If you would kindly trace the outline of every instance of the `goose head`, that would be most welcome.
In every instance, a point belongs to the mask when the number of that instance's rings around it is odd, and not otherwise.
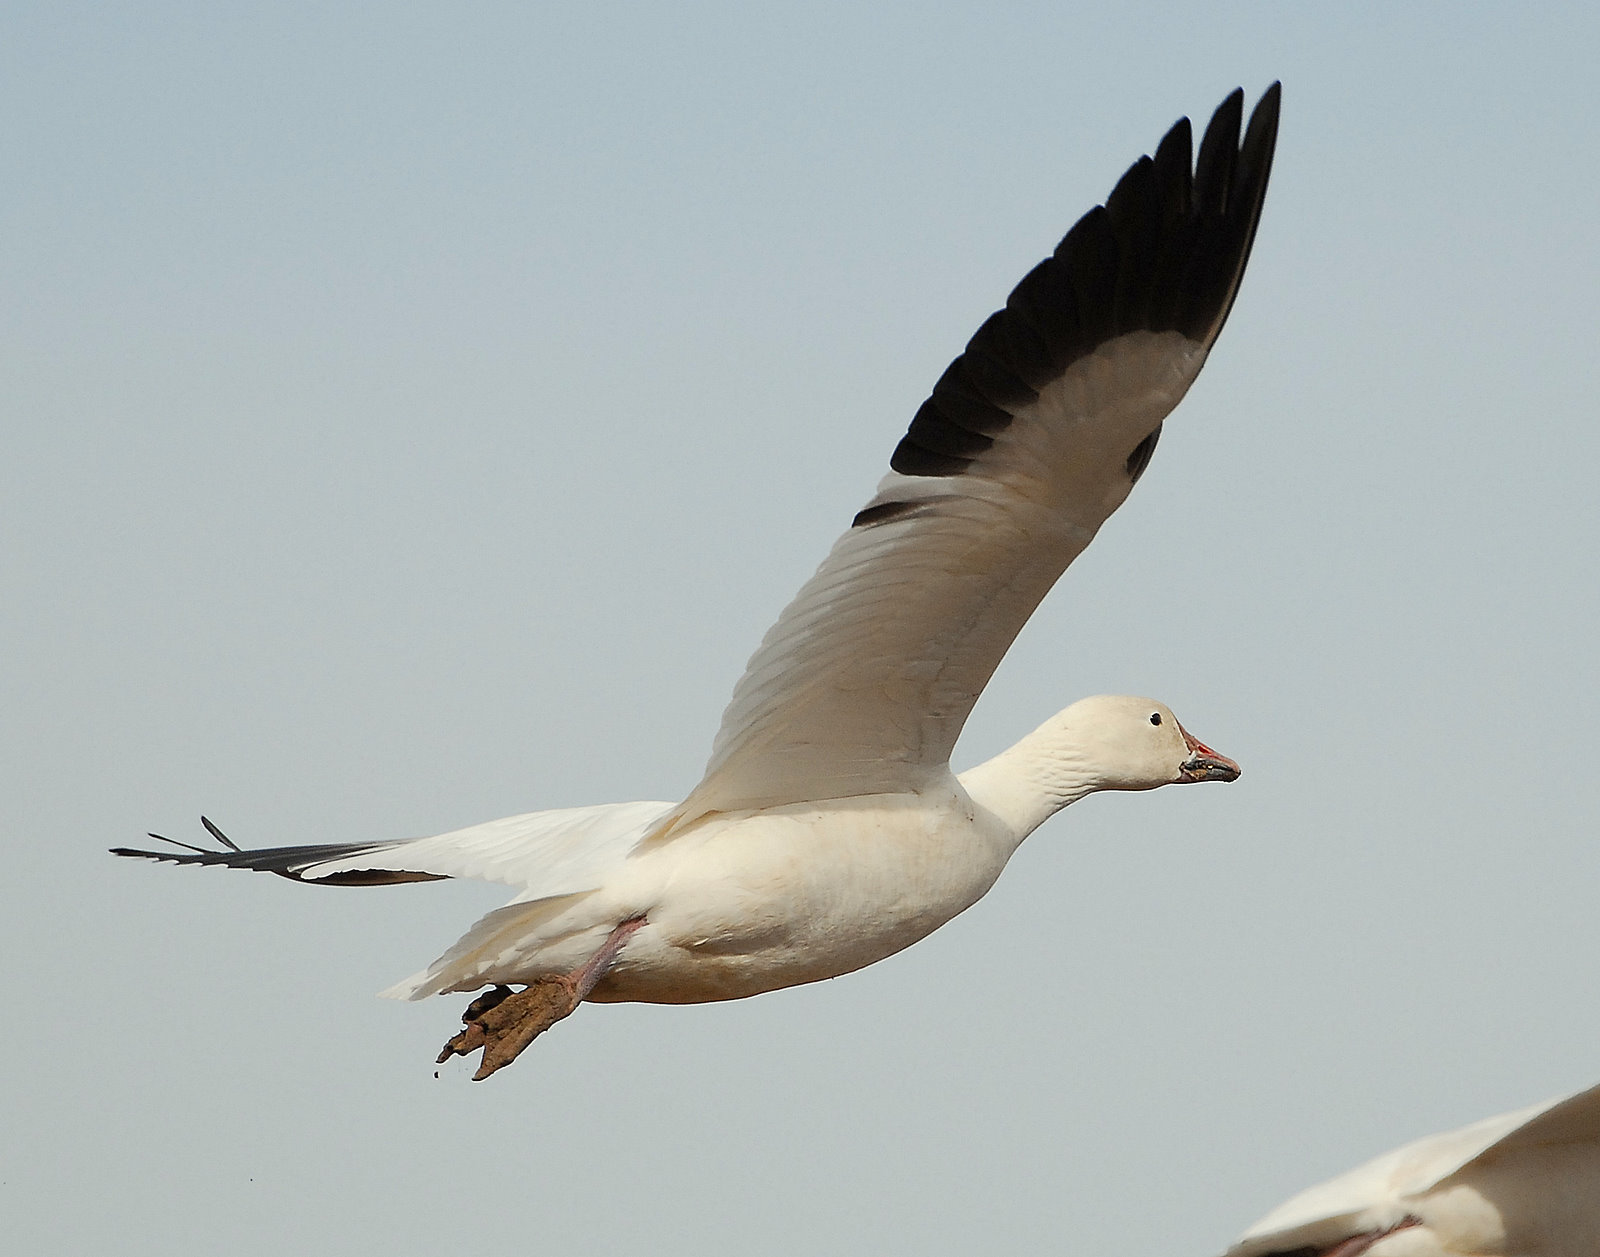
[[[1234,781],[1240,774],[1238,763],[1214,751],[1189,733],[1165,704],[1146,698],[1127,696],[1097,696],[1077,701],[1058,716],[1077,752],[1095,774],[1094,789],[1145,790],[1167,785],[1209,781]]]
[[[1016,844],[1057,811],[1090,794],[1101,790],[1142,791],[1172,784],[1234,780],[1241,774],[1238,764],[1205,745],[1186,731],[1167,705],[1144,697],[1098,696],[1081,700],[1066,708],[1008,750],[959,776],[968,796],[997,819]]]

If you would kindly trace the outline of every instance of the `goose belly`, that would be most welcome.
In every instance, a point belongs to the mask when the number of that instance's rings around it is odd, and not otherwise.
[[[1012,846],[979,830],[967,805],[953,814],[906,806],[848,807],[819,815],[814,807],[792,813],[772,812],[711,824],[634,859],[621,899],[648,905],[646,926],[631,938],[615,967],[590,997],[599,1001],[704,1002],[738,998],[842,975],[889,956],[925,936],[969,906],[989,889],[1006,862]]]

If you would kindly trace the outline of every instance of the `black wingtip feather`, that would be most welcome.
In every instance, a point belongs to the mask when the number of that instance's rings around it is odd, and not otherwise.
[[[909,476],[957,476],[972,467],[1020,409],[1076,361],[1114,337],[1138,330],[1175,331],[1209,348],[1231,310],[1259,223],[1277,134],[1282,84],[1273,82],[1253,110],[1241,144],[1244,92],[1237,88],[1222,101],[1207,124],[1191,169],[1192,127],[1185,117],[1166,132],[1152,157],[1141,158],[1130,167],[1102,206],[1094,207],[1067,233],[1051,257],[1029,272],[1011,293],[1004,309],[986,321],[934,390],[891,457],[891,469]]]
[[[891,470],[901,474],[911,476],[941,476],[959,474],[971,466],[973,459],[940,454],[926,448],[915,441],[908,435],[899,442],[890,460]]]
[[[926,504],[913,500],[887,502],[865,508],[857,513],[852,522],[852,527],[868,527],[889,522],[915,512]]]
[[[149,837],[184,849],[185,853],[120,847],[109,849],[112,855],[184,865],[218,866],[270,873],[296,881],[320,885],[376,885],[445,879],[442,875],[411,870],[383,868],[361,869],[309,879],[302,874],[315,866],[346,857],[369,855],[403,845],[403,841],[309,845],[249,850],[241,849],[207,819],[201,820],[208,833],[224,846],[224,850],[210,850],[152,833]]]
[[[1202,215],[1221,215],[1225,212],[1237,157],[1239,128],[1242,119],[1243,89],[1234,89],[1216,109],[1203,135],[1197,159],[1193,186],[1196,212]]]
[[[229,838],[212,822],[203,815],[199,818],[203,826],[215,839],[228,849],[238,852],[242,849]]]
[[[155,840],[168,843],[192,852],[206,854],[206,849],[169,838],[163,835],[151,832],[146,835]],[[117,849],[117,854],[126,854],[125,849]]]
[[[1120,253],[1117,237],[1106,206],[1096,206],[1081,217],[1056,248],[1054,256],[1065,268],[1073,285],[1079,317],[1081,339],[1072,358],[1074,362],[1117,334],[1114,321]]]
[[[1164,215],[1159,201],[1154,164],[1149,157],[1141,157],[1125,174],[1106,201],[1106,212],[1117,238],[1119,264],[1112,313],[1112,327],[1118,329],[1146,326],[1148,322],[1152,296],[1151,279],[1161,252],[1161,236]]]
[[[1192,211],[1192,128],[1188,117],[1181,117],[1169,130],[1158,145],[1153,160],[1153,164],[1158,193],[1168,224],[1188,217]]]
[[[1081,323],[1077,314],[1076,298],[1067,270],[1052,256],[1039,263],[1016,287],[1007,299],[1006,311],[1012,316],[1008,322],[1019,327],[1027,327],[1036,335],[1050,356],[1049,378],[1029,382],[1041,389],[1068,367],[1075,358],[1075,348],[1083,339]]]

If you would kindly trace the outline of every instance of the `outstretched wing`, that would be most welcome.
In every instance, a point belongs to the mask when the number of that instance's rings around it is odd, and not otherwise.
[[[644,834],[673,807],[667,802],[635,802],[543,811],[506,818],[446,833],[418,839],[241,850],[208,820],[201,820],[223,849],[209,850],[150,835],[184,849],[172,851],[115,848],[113,854],[183,864],[220,866],[270,872],[298,881],[328,885],[379,885],[450,878],[468,878],[504,884],[525,891],[524,899],[570,894],[594,889],[626,856]]]
[[[1210,121],[1192,169],[1190,123],[1180,119],[1155,150],[1130,168],[1103,205],[1089,211],[984,324],[935,386],[895,451],[877,494],[765,637],[735,689],[703,780],[675,815],[679,822],[712,811],[915,789],[944,768],[974,702],[1033,609],[1133,487],[1152,455],[1163,421],[1197,376],[1236,296],[1262,208],[1277,130],[1281,89],[1275,83],[1257,104],[1241,146],[1242,91],[1230,94]]]

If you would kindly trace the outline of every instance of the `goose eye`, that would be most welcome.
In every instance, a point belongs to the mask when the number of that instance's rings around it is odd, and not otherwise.
[[[1150,723],[1154,726],[1160,726],[1162,722],[1161,716],[1159,712],[1150,714]]]

